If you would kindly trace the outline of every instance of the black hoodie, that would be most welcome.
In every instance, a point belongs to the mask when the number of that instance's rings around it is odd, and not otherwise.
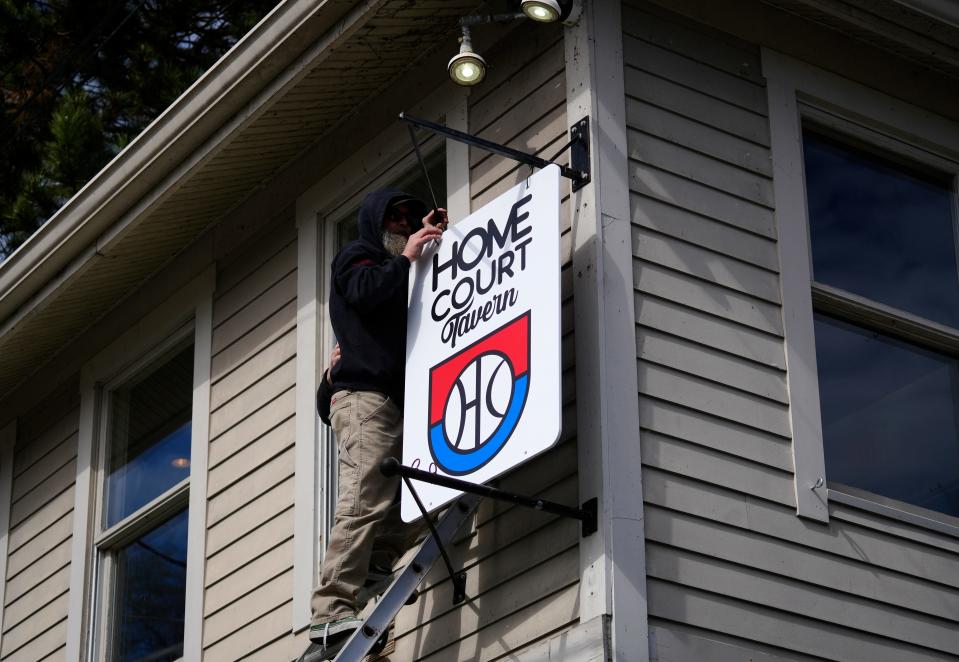
[[[333,383],[331,389],[324,379],[318,398],[318,407],[324,420],[328,418],[329,394],[342,389],[374,391],[386,394],[402,407],[405,376],[405,367],[408,282],[410,263],[405,256],[391,256],[383,246],[383,220],[386,209],[399,200],[407,200],[416,211],[415,218],[423,218],[427,209],[425,204],[400,190],[387,188],[372,192],[364,198],[358,214],[359,238],[346,245],[333,260],[329,306],[333,330],[341,351],[341,360],[331,371]],[[411,231],[418,231],[423,226],[417,221]]]

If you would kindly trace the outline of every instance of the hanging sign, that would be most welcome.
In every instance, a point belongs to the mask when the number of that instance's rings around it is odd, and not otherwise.
[[[551,165],[447,229],[440,242],[413,265],[410,278],[405,399],[403,465],[482,484],[554,445],[561,431],[560,270],[559,241],[559,168]],[[419,481],[415,488],[429,511],[458,496],[459,492]],[[404,484],[401,510],[404,521],[414,520],[421,514]]]

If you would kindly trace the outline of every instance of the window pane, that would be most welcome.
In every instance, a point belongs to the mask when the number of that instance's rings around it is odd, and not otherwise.
[[[183,656],[188,511],[184,511],[117,552],[115,595],[116,622],[114,651],[111,659],[121,662],[171,662]]]
[[[189,476],[193,377],[193,349],[191,345],[134,382],[120,387],[111,394],[110,456],[108,462],[106,527],[111,526]]]
[[[844,146],[807,131],[804,135],[804,155],[812,250],[814,279],[943,324],[959,328],[959,283],[951,190],[948,178],[923,176],[902,166]]]
[[[814,318],[825,452],[828,480],[842,483],[943,513],[959,517],[959,360],[817,314]]]

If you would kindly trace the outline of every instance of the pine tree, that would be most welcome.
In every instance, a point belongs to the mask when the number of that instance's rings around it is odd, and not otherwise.
[[[277,0],[0,0],[0,178],[0,260],[11,253],[261,18]]]

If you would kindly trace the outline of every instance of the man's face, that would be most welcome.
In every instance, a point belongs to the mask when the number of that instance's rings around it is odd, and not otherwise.
[[[386,213],[383,227],[384,231],[394,234],[398,234],[407,238],[411,235],[413,222],[411,207],[405,203],[399,203],[389,208]]]

